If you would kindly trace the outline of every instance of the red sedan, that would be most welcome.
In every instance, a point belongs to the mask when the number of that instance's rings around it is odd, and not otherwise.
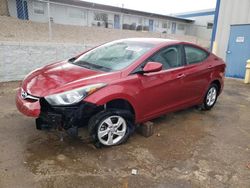
[[[89,132],[95,144],[100,145],[111,146],[120,144],[126,141],[131,133],[134,129],[135,124],[141,123],[157,117],[168,112],[175,111],[196,105],[200,105],[205,110],[209,110],[215,105],[218,95],[222,92],[225,69],[225,63],[219,58],[205,49],[191,43],[172,40],[147,38],[137,38],[133,39],[126,39],[110,42],[85,52],[77,56],[65,61],[55,63],[36,70],[31,73],[24,79],[16,97],[16,104],[19,111],[28,116],[36,117],[36,125],[38,129],[53,128],[64,130],[74,130],[87,124]]]

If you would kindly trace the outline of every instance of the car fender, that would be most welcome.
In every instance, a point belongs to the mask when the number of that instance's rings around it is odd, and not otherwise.
[[[139,113],[137,110],[139,109],[135,98],[136,94],[136,90],[132,89],[124,88],[123,86],[119,85],[111,85],[107,87],[105,87],[103,88],[84,99],[84,101],[95,104],[99,106],[104,105],[112,100],[121,99],[125,100],[130,103],[130,104],[133,108],[135,113],[135,115],[137,118]]]
[[[218,75],[211,75],[210,79],[206,88],[206,90],[204,90],[202,97],[200,100],[200,104],[201,103],[206,95],[207,91],[211,84],[215,81],[219,81],[221,86],[220,92],[219,95],[222,91],[224,86],[223,78]],[[215,74],[217,73],[213,73],[211,74]]]

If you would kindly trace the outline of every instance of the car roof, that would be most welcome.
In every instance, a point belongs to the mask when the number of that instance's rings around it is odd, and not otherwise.
[[[184,44],[193,46],[197,48],[199,48],[209,53],[208,49],[205,48],[194,43],[186,41],[182,41],[173,39],[159,38],[125,38],[127,39],[122,39],[119,41],[128,41],[135,42],[148,43],[154,45],[155,47],[160,46],[171,45]]]
[[[122,41],[128,41],[139,42],[143,42],[150,43],[156,45],[162,44],[163,43],[167,44],[167,43],[171,44],[169,43],[178,43],[181,41],[171,39],[157,38],[125,38],[127,39],[122,39]]]
[[[121,41],[127,42],[125,41],[131,42],[146,43],[154,45],[154,47],[162,46],[173,45],[182,44],[191,45],[195,47],[199,48],[209,53],[209,51],[205,48],[194,43],[186,41],[182,41],[173,39],[159,38],[124,38],[126,39],[121,39],[113,41],[111,42],[123,42]]]

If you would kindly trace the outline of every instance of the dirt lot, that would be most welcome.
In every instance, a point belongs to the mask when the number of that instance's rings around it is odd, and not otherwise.
[[[28,118],[22,115],[16,110],[14,102],[15,88],[19,86],[17,82],[0,84],[0,187],[110,187],[217,187],[250,187],[250,152],[250,85],[245,85],[239,80],[227,79],[224,91],[214,109],[208,112],[202,112],[193,108],[170,114],[155,120],[155,134],[149,138],[145,138],[135,133],[126,144],[117,147],[100,149],[95,149],[91,144],[83,144],[81,141],[67,138],[62,143],[55,134],[35,130],[34,119]],[[131,169],[138,169],[138,175],[131,175]]]

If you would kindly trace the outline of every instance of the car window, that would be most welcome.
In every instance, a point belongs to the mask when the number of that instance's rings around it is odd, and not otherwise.
[[[163,65],[163,69],[166,69],[164,70],[171,68],[178,67],[183,65],[182,62],[182,53],[181,46],[172,46],[167,48],[166,48],[161,51],[150,58],[149,61],[158,62],[162,64]]]
[[[193,64],[198,63],[203,61],[208,57],[208,53],[205,51],[201,49],[195,47],[189,46],[184,46],[185,51],[186,59],[187,64]]]

